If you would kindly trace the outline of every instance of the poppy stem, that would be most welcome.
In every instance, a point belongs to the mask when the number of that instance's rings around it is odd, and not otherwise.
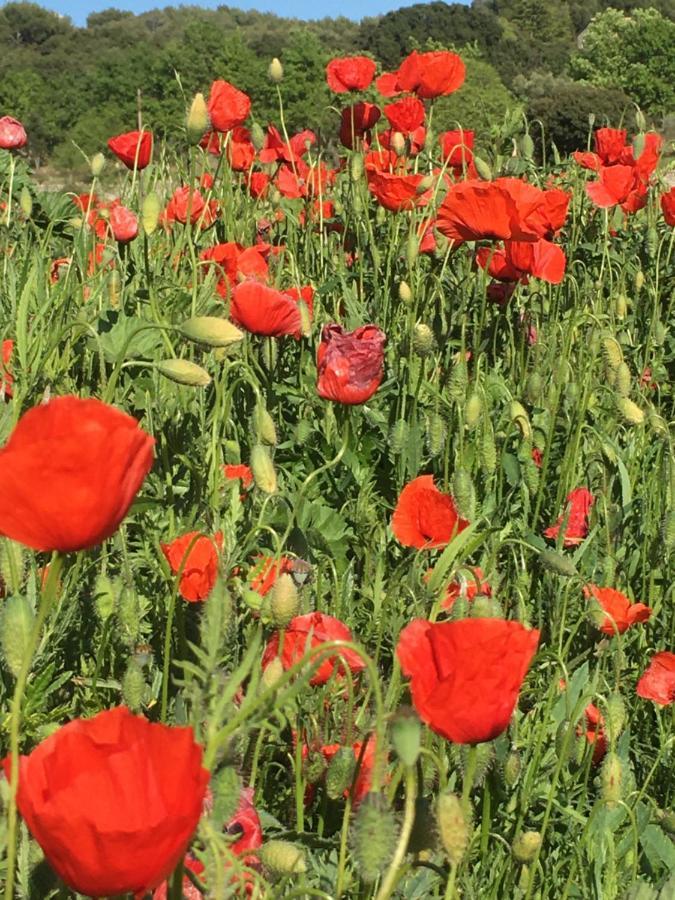
[[[58,591],[59,576],[64,562],[64,555],[56,551],[52,557],[46,581],[41,594],[38,611],[24,656],[21,668],[18,673],[11,706],[9,727],[10,741],[10,792],[7,819],[7,848],[6,881],[4,900],[13,900],[16,859],[17,817],[17,796],[19,777],[19,750],[21,714],[21,708],[26,685],[43,626],[49,614]]]
[[[405,766],[405,798],[404,817],[396,850],[375,900],[388,900],[395,888],[400,867],[404,860],[413,826],[415,817],[415,805],[417,793],[417,782],[415,766]]]

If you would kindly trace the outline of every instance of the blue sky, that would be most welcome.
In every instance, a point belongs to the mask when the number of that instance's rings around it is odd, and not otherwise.
[[[193,4],[207,8],[215,8],[221,4],[246,10],[255,9],[265,12],[273,12],[280,16],[286,16],[306,19],[315,18],[345,16],[354,19],[380,14],[410,4],[416,0],[319,0],[251,0],[203,0]],[[41,6],[69,16],[76,25],[85,25],[88,13],[111,8],[123,9],[139,13],[168,5],[178,6],[180,3],[166,3],[161,0],[36,0]],[[470,0],[454,0],[454,2],[470,2]]]

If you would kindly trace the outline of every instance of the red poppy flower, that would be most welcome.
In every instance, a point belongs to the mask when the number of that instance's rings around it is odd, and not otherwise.
[[[592,494],[584,487],[572,490],[566,499],[566,504],[570,505],[570,510],[563,542],[564,547],[569,547],[577,545],[583,541],[588,533],[588,516],[595,500]],[[555,541],[558,537],[559,531],[565,517],[566,513],[562,513],[555,524],[544,531],[544,536]]]
[[[564,277],[566,265],[566,257],[561,247],[543,239],[535,242],[517,241],[507,241],[501,250],[490,247],[480,247],[476,254],[476,260],[481,267],[487,270],[492,277],[500,281],[527,283],[530,275],[553,284],[559,284]]]
[[[601,632],[613,637],[617,632],[622,635],[632,624],[646,621],[651,617],[652,609],[642,603],[631,604],[630,600],[623,593],[611,588],[603,588],[592,584],[584,587],[583,592],[587,598],[593,597],[599,606],[598,627]],[[602,612],[606,613],[603,617]]]
[[[9,116],[5,116],[0,119],[0,149],[8,150],[21,148],[27,144],[27,134],[21,122]]]
[[[405,143],[405,155],[409,158],[418,155],[424,147],[426,139],[426,130],[424,126],[420,126],[406,136]],[[394,135],[401,133],[391,129],[387,129],[379,134],[378,138],[380,146],[395,153],[392,143]],[[406,161],[402,160],[403,164]]]
[[[375,83],[377,91],[383,96],[389,98],[397,95],[403,91],[398,85],[398,72],[386,72],[377,78]]]
[[[375,75],[376,65],[372,59],[362,56],[334,58],[326,65],[326,78],[328,86],[333,92],[342,93],[353,91],[362,91],[369,87]]]
[[[192,225],[199,223],[202,228],[210,226],[215,220],[218,209],[218,203],[214,200],[209,201],[208,206],[198,188],[191,190],[187,185],[176,189],[164,211],[164,222],[176,222],[187,224],[188,216]]]
[[[470,574],[461,573],[447,586],[444,598],[441,604],[442,609],[451,610],[456,600],[461,597],[471,601],[477,596],[492,596],[492,589],[489,583],[484,577],[483,570],[479,567],[472,567]]]
[[[220,133],[212,130],[206,132],[200,140],[199,146],[212,155],[219,156],[222,148],[221,145],[222,138]]]
[[[642,151],[634,163],[634,167],[639,178],[646,183],[649,182],[651,176],[657,168],[663,143],[662,137],[658,134],[654,132],[648,132],[643,137],[644,139]]]
[[[2,340],[0,351],[0,395],[8,398],[12,398],[12,389],[13,377],[9,367],[14,345],[14,341],[10,339]]]
[[[280,659],[284,669],[288,669],[300,661],[309,649],[320,646],[325,643],[339,640],[353,642],[354,638],[348,627],[336,618],[317,612],[294,617],[284,632],[284,639]],[[350,649],[346,648],[337,651],[331,656],[323,661],[310,680],[311,685],[325,684],[335,673],[343,671],[346,664],[353,673],[359,673],[365,666],[360,656]],[[263,653],[262,664],[264,670],[273,659],[279,656],[279,634],[277,631],[268,642]]]
[[[223,535],[219,530],[212,539],[193,530],[177,538],[167,544],[161,542],[160,547],[172,570],[175,575],[182,569],[179,585],[179,593],[186,601],[195,602],[205,600],[212,591],[218,576],[218,552],[223,547]]]
[[[251,172],[246,180],[246,187],[250,195],[255,199],[263,198],[266,194],[270,183],[270,177],[266,173],[260,172]]]
[[[246,281],[237,285],[232,292],[230,307],[230,315],[233,322],[254,334],[277,337],[290,335],[299,340],[302,335],[302,321],[298,302],[288,294],[252,281]]]
[[[455,176],[461,176],[466,168],[467,174],[471,175],[470,167],[473,161],[474,132],[470,130],[457,129],[444,132],[439,135],[443,162],[454,171]]]
[[[292,572],[292,560],[287,557],[280,557],[278,560],[274,557],[260,557],[250,581],[250,588],[264,597],[274,585],[279,575]]]
[[[425,123],[425,110],[424,105],[417,97],[406,97],[384,107],[384,112],[393,130],[407,136]]]
[[[375,393],[382,380],[384,368],[384,347],[387,336],[375,325],[362,326],[351,332],[346,332],[339,324],[324,325],[317,356],[318,379],[317,390],[320,397],[345,404],[352,405],[364,403]]]
[[[53,399],[30,410],[21,417],[0,454],[0,534],[38,550],[68,552],[96,546],[114,533],[125,516],[152,465],[154,440],[138,427],[136,420],[117,409],[96,400],[66,396]]]
[[[441,493],[435,485],[433,475],[426,475],[415,478],[403,488],[394,511],[391,525],[393,533],[397,540],[405,546],[428,549],[446,546],[456,535],[470,524],[458,515],[453,499],[450,495]]]
[[[414,51],[403,60],[398,70],[397,83],[399,90],[414,92],[419,98],[429,99],[451,94],[463,85],[465,78],[465,66],[459,55],[446,51],[436,51],[421,53]]]
[[[669,705],[675,701],[675,653],[663,651],[655,654],[652,658],[648,667],[639,680],[636,689],[638,696],[652,701],[660,705]]]
[[[596,765],[601,761],[605,754],[607,749],[607,740],[604,725],[604,719],[598,708],[593,704],[589,704],[586,708],[584,714],[584,723],[577,726],[576,732],[577,736],[585,736],[588,743],[593,746],[593,763]]]
[[[432,193],[431,189],[420,192],[420,186],[425,177],[421,174],[400,175],[369,169],[367,172],[368,188],[380,205],[392,212],[398,212],[426,205],[430,200]]]
[[[544,191],[519,179],[513,178],[499,178],[489,182],[470,180],[451,185],[442,204],[439,208],[436,226],[440,232],[453,241],[470,241],[490,239],[533,241],[546,236],[547,228],[540,213],[547,203]]]
[[[209,774],[202,766],[202,749],[194,740],[192,729],[152,723],[121,706],[87,719],[77,719],[65,725],[40,744],[30,755],[20,757],[18,809],[53,869],[71,889],[87,896],[100,897],[131,893],[141,898],[168,877],[184,854],[200,817]],[[10,771],[10,758],[2,761],[7,778]]]
[[[309,171],[309,167],[301,160],[297,160],[293,166],[284,164],[278,169],[275,180],[275,184],[279,192],[285,197],[289,199],[299,199],[307,196],[307,188],[306,177]]]
[[[456,743],[475,744],[493,740],[507,728],[515,707],[523,680],[537,649],[539,630],[526,628],[518,622],[494,618],[474,618],[440,623],[416,620],[405,627],[399,638],[397,653],[403,674],[412,678],[410,687],[413,704],[421,719],[440,735]]]
[[[660,203],[664,219],[667,225],[675,228],[675,185],[668,192],[663,194],[660,199]]]
[[[116,205],[109,210],[109,221],[114,239],[120,243],[126,243],[136,238],[138,231],[138,221],[135,215],[132,211],[121,205]]]
[[[207,106],[209,118],[213,129],[219,132],[227,132],[243,124],[249,114],[251,106],[250,97],[225,80],[215,80],[211,86]]]
[[[253,483],[253,474],[251,468],[247,465],[242,464],[238,465],[223,465],[223,472],[226,479],[231,480],[240,480],[243,488],[248,489]]]
[[[625,156],[627,134],[626,129],[601,128],[595,131],[594,138],[596,152],[605,166],[610,166],[619,163]]]
[[[260,163],[285,162],[290,164],[297,161],[308,152],[308,148],[316,142],[316,135],[310,130],[304,130],[294,135],[287,141],[274,125],[269,125],[267,131],[265,142],[259,153]]]
[[[342,144],[349,149],[353,149],[357,138],[364,139],[382,116],[378,105],[366,102],[360,102],[342,109],[339,137]]]
[[[153,144],[153,134],[149,131],[133,131],[108,139],[108,147],[129,170],[141,170],[148,166],[151,157]]]
[[[586,193],[595,206],[602,208],[610,208],[619,204],[626,213],[635,212],[640,209],[646,204],[647,192],[647,186],[640,178],[634,166],[630,165],[615,165],[610,167],[601,167],[599,171],[599,180],[586,184]]]
[[[234,171],[248,171],[251,167],[254,161],[256,151],[251,139],[250,131],[242,126],[238,126],[232,130],[227,146],[227,153],[230,166]]]
[[[200,259],[208,264],[216,266],[218,270],[225,277],[219,278],[216,286],[219,294],[226,299],[231,290],[241,280],[249,279],[259,281],[266,281],[269,275],[269,270],[265,257],[258,247],[245,248],[240,244],[233,242],[229,242],[214,245],[201,252]]]
[[[532,219],[543,238],[551,239],[557,235],[563,227],[567,217],[571,194],[559,188],[549,188],[543,192],[542,203],[533,215]]]

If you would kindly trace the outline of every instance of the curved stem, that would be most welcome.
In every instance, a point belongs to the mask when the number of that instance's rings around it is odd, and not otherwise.
[[[388,900],[395,888],[399,869],[404,859],[415,818],[415,803],[417,791],[417,784],[414,766],[405,766],[405,802],[403,822],[395,853],[375,900]]]

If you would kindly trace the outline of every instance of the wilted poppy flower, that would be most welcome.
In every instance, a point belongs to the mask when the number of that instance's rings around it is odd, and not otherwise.
[[[292,560],[287,557],[276,558],[263,556],[258,561],[251,577],[250,584],[250,588],[264,597],[274,585],[279,575],[292,571]]]
[[[219,132],[227,132],[243,124],[250,112],[251,102],[247,94],[241,91],[225,80],[215,80],[211,86],[207,106],[209,118],[213,129]]]
[[[399,90],[414,92],[419,98],[429,99],[450,94],[460,88],[465,78],[465,66],[462,60],[457,54],[447,51],[434,51],[422,53],[414,51],[403,60],[397,72],[397,85]]]
[[[334,58],[326,65],[326,78],[329,89],[337,93],[344,93],[352,91],[362,91],[369,87],[375,74],[376,64],[372,59],[362,56]]]
[[[134,239],[138,233],[138,222],[136,216],[132,211],[121,205],[117,205],[109,210],[109,221],[113,236],[115,240],[121,243],[126,243]]]
[[[652,658],[648,667],[638,682],[636,690],[638,696],[652,701],[660,705],[669,705],[675,701],[675,653],[663,651],[655,654]]]
[[[424,124],[425,118],[425,110],[424,105],[417,97],[406,97],[384,107],[384,113],[394,131],[399,132],[407,137],[411,133]]]
[[[382,116],[379,107],[374,104],[366,102],[360,102],[343,109],[341,113],[340,140],[343,145],[349,149],[353,149],[357,138],[364,139]]]
[[[302,335],[302,321],[298,301],[286,292],[282,292],[252,281],[246,281],[237,285],[232,292],[230,307],[230,316],[233,322],[254,334],[278,337],[290,335],[299,340]]]
[[[470,524],[458,515],[453,499],[450,495],[442,493],[435,485],[433,475],[426,475],[415,478],[403,488],[394,511],[391,525],[393,533],[397,540],[405,546],[428,549],[444,547],[460,532]]]
[[[664,219],[667,225],[675,228],[675,186],[661,196],[660,203]]]
[[[577,488],[568,494],[566,501],[570,508],[563,544],[565,548],[574,546],[582,542],[588,534],[588,516],[595,499],[591,493],[585,488]],[[556,541],[561,526],[566,516],[566,512],[560,516],[555,524],[544,531],[544,536]]]
[[[151,131],[133,131],[108,139],[108,147],[129,170],[135,169],[142,170],[149,164],[152,152],[153,138]]]
[[[160,543],[162,551],[175,575],[182,570],[179,585],[179,593],[188,602],[197,602],[206,599],[213,589],[218,576],[218,551],[223,548],[223,532],[217,532],[212,539],[195,531],[180,536],[168,544]]]
[[[338,619],[318,612],[294,617],[284,632],[284,638],[280,659],[284,669],[288,669],[300,661],[311,648],[317,647],[325,643],[339,640],[353,642],[354,638],[348,627]],[[359,672],[366,666],[360,656],[348,648],[338,650],[322,662],[310,680],[310,684],[317,685],[326,683],[334,673],[344,671],[345,664],[354,674]],[[279,654],[279,633],[275,632],[267,644],[263,653],[262,666],[264,670]]]
[[[10,339],[2,340],[0,351],[0,395],[8,398],[12,396],[12,389],[13,377],[9,365],[14,345],[14,341]]]
[[[192,729],[152,723],[121,706],[87,719],[77,719],[65,725],[40,744],[30,755],[20,757],[17,805],[33,837],[40,844],[50,865],[72,890],[91,897],[105,897],[133,892],[140,898],[164,881],[182,858],[200,817],[209,774],[202,766],[202,749],[194,740]],[[4,773],[9,777],[10,758],[3,760]]]
[[[456,743],[475,744],[493,740],[507,728],[515,707],[523,680],[537,649],[539,630],[526,628],[518,622],[494,618],[474,618],[440,623],[416,620],[404,628],[399,638],[397,653],[403,674],[411,678],[410,688],[413,704],[421,719],[437,733]]]
[[[264,255],[257,246],[246,248],[235,242],[219,243],[208,248],[200,253],[200,259],[205,262],[216,267],[223,277],[219,278],[216,286],[219,294],[224,298],[228,296],[231,288],[235,287],[239,281],[249,279],[259,281],[266,281],[269,274],[268,266]]]
[[[38,550],[69,552],[96,546],[114,533],[125,516],[152,465],[154,439],[140,429],[136,420],[121,411],[98,400],[67,396],[55,398],[28,411],[21,417],[0,454],[0,534]]]
[[[607,749],[607,740],[604,725],[604,718],[597,707],[593,704],[589,704],[584,711],[584,723],[577,726],[576,733],[578,737],[584,736],[589,744],[593,746],[593,763],[597,765],[601,761],[605,754]]]
[[[368,169],[367,173],[368,189],[380,205],[392,212],[398,212],[426,205],[429,201],[432,193],[431,189],[424,190],[423,186],[426,176],[419,174],[401,175]]]
[[[223,472],[226,479],[231,480],[240,480],[245,489],[250,487],[253,483],[253,474],[251,469],[248,465],[242,464],[235,465],[229,464],[223,466]]]
[[[317,390],[321,397],[341,403],[351,405],[364,403],[375,393],[382,380],[384,368],[384,346],[387,338],[379,328],[373,325],[362,326],[351,332],[346,332],[339,324],[324,325],[317,356],[318,379]]]
[[[584,587],[583,592],[587,598],[593,598],[600,607],[597,611],[598,628],[603,633],[613,637],[616,633],[622,634],[633,624],[647,621],[650,617],[652,612],[651,608],[642,603],[631,604],[629,598],[619,591],[611,588],[603,588],[592,584]]]
[[[476,260],[481,267],[487,270],[490,276],[500,281],[528,283],[529,276],[536,277],[553,284],[559,284],[564,276],[566,265],[566,257],[561,247],[544,239],[537,241],[507,241],[502,249],[494,249],[490,247],[480,247],[476,254]]]
[[[483,570],[479,567],[473,567],[470,573],[460,573],[447,587],[441,606],[443,609],[450,610],[458,598],[464,598],[469,601],[473,600],[477,596],[485,596],[490,597],[492,594],[492,589],[489,583],[484,577]]]
[[[189,217],[191,224],[198,224],[203,228],[210,226],[215,220],[218,209],[218,203],[214,200],[209,201],[208,206],[198,188],[191,190],[187,185],[176,189],[164,211],[163,218],[165,222],[178,222],[186,225]]]
[[[27,144],[27,136],[23,125],[17,120],[9,116],[0,117],[0,149],[8,150],[21,148]]]

